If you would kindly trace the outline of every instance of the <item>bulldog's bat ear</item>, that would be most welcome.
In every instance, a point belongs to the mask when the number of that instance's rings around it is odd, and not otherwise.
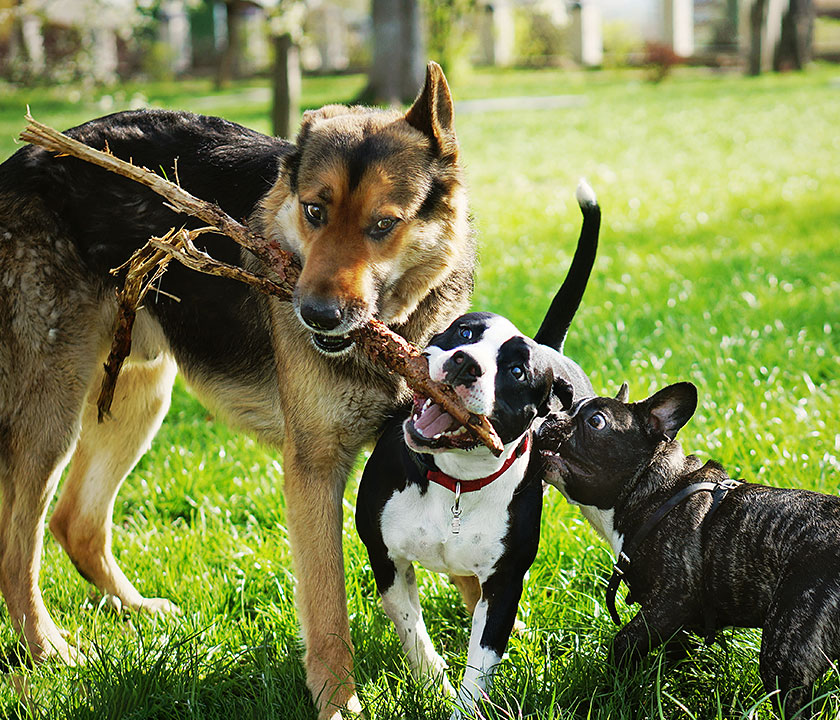
[[[616,395],[615,399],[622,403],[627,403],[629,398],[629,387],[627,381],[623,382]]]
[[[660,435],[667,440],[673,440],[679,431],[688,421],[695,412],[697,405],[697,389],[691,382],[681,382],[669,386],[660,390],[640,404],[646,413],[648,429],[654,434]]]
[[[449,88],[441,67],[436,62],[428,62],[425,84],[417,98],[405,116],[406,122],[429,138],[439,157],[456,159],[458,150],[457,141],[454,129],[454,106]]]

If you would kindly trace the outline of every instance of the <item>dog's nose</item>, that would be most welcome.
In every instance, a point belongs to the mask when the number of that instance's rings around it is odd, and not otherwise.
[[[443,366],[446,382],[451,385],[470,385],[476,381],[483,373],[482,369],[478,362],[471,356],[463,351],[459,350],[447,359]]]
[[[339,326],[342,321],[342,311],[337,302],[311,296],[301,299],[299,309],[301,317],[308,327],[314,330],[323,331],[333,330]]]

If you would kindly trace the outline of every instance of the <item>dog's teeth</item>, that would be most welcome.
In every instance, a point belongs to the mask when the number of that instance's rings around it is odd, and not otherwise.
[[[423,409],[424,411],[428,409],[432,404],[432,400],[428,398],[423,406]]]

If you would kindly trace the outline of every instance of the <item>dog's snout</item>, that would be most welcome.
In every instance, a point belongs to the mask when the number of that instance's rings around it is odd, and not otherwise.
[[[481,366],[474,358],[465,352],[459,350],[452,355],[444,364],[443,368],[446,382],[452,385],[460,384],[465,385],[469,385],[475,382],[483,373]]]
[[[568,441],[573,432],[574,423],[569,416],[564,413],[552,413],[543,421],[537,430],[536,435],[537,440],[542,449],[547,449],[556,450],[558,446]]]
[[[311,329],[319,331],[328,331],[336,329],[342,323],[343,315],[340,305],[335,300],[329,300],[315,296],[302,298],[299,307],[300,315],[303,320]]]

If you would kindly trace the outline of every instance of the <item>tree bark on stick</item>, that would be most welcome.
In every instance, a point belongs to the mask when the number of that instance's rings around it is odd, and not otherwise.
[[[133,165],[116,157],[107,150],[100,151],[36,121],[27,113],[28,126],[20,135],[21,140],[32,143],[59,154],[69,155],[91,163],[140,183],[162,196],[175,211],[198,218],[251,252],[277,274],[280,281],[287,283],[292,291],[300,269],[294,257],[275,242],[269,242],[249,230],[247,226],[233,219],[214,204],[197,198],[185,191],[179,186],[144,168]]]
[[[196,198],[181,188],[150,171],[120,160],[108,151],[99,151],[36,121],[27,113],[28,126],[20,135],[22,140],[38,145],[59,155],[70,155],[141,183],[163,197],[175,211],[202,219],[209,226],[198,230],[172,230],[162,238],[152,238],[147,245],[137,251],[123,268],[127,267],[126,283],[118,295],[119,308],[114,340],[105,370],[105,376],[99,402],[100,422],[107,413],[121,366],[130,351],[134,315],[147,290],[163,273],[168,262],[173,258],[194,270],[239,280],[282,300],[290,300],[300,268],[296,258],[277,244],[253,234],[246,226],[230,217],[216,205]],[[431,399],[497,455],[503,451],[503,445],[487,419],[469,412],[451,388],[430,378],[427,363],[420,350],[376,319],[352,332],[353,339],[372,361],[384,364],[389,370],[402,376],[414,391]],[[277,276],[277,281],[250,273],[240,267],[219,262],[194,246],[193,238],[207,231],[223,233],[254,254]],[[151,280],[143,283],[151,272]]]

